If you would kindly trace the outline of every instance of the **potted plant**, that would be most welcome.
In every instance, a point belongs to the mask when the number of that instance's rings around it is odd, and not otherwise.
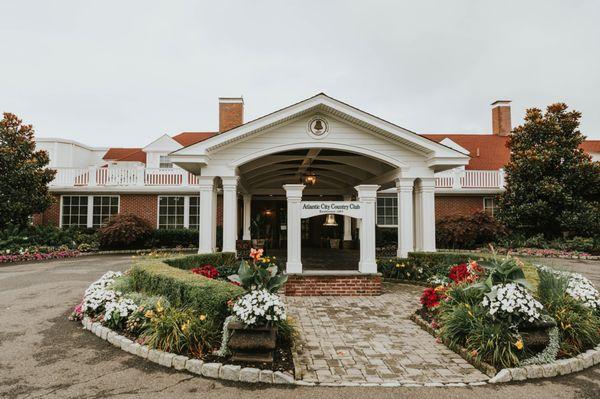
[[[276,259],[271,257],[262,257],[263,250],[252,248],[250,253],[251,262],[242,260],[237,274],[229,277],[233,281],[245,288],[248,292],[236,301],[233,307],[233,313],[237,320],[229,323],[227,327],[232,334],[227,345],[232,352],[232,360],[237,361],[260,362],[272,362],[277,336],[277,322],[286,319],[285,307],[277,292],[287,280],[287,276],[280,274],[276,263]]]

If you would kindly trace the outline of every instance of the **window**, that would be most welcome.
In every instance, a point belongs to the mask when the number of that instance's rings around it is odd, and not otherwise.
[[[382,226],[395,226],[398,224],[397,209],[397,197],[377,197],[377,225]]]
[[[173,163],[170,160],[168,156],[160,156],[159,159],[159,167],[162,168],[171,168],[173,167]]]
[[[103,227],[111,217],[119,212],[119,196],[71,196],[67,195],[62,197],[61,220],[61,227],[69,227],[73,226],[93,228]]]
[[[92,227],[96,228],[104,226],[110,219],[113,215],[118,214],[119,210],[119,196],[93,196],[93,220]]]
[[[189,228],[192,229],[199,230],[199,224],[200,202],[200,196],[194,197],[189,197]]]
[[[496,197],[484,197],[483,201],[483,210],[488,214],[494,217],[497,214],[498,210],[498,202]]]
[[[62,215],[61,226],[66,227],[76,226],[79,227],[88,227],[88,196],[62,196]]]
[[[175,229],[184,228],[185,196],[163,196],[159,198],[159,214],[158,229]]]

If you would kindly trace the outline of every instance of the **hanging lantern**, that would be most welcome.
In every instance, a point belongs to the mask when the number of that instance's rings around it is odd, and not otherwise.
[[[306,184],[310,185],[314,185],[317,181],[317,177],[315,173],[311,171],[310,170],[306,176],[305,176],[304,180]]]
[[[336,223],[335,215],[333,214],[328,214],[323,225],[324,226],[338,226],[337,221]]]

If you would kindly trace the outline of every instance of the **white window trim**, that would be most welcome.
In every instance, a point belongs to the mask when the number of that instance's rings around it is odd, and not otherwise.
[[[87,221],[86,228],[93,228],[93,197],[118,197],[117,214],[121,214],[121,206],[120,195],[91,195],[69,194],[64,194],[60,196],[59,219],[59,227],[63,229],[63,199],[65,196],[74,197],[88,197]]]
[[[157,195],[156,229],[160,229],[160,223],[159,225],[160,215],[160,199],[170,197],[184,197],[184,222],[183,229],[189,229],[190,207],[190,197],[198,197],[198,195]]]
[[[375,205],[376,215],[376,227],[387,228],[396,228],[398,227],[398,223],[394,224],[381,224],[377,223],[378,219],[378,210],[377,201]],[[383,196],[378,196],[376,201],[380,198],[394,198],[398,198],[392,195],[381,195]],[[399,220],[398,209],[397,210],[397,220]],[[396,208],[398,208],[397,203],[396,204]]]
[[[486,212],[486,199],[491,199],[496,206],[495,207],[496,208],[498,208],[497,203],[496,205],[497,197],[491,196],[486,196],[488,197],[483,197],[483,201],[482,199],[483,205],[482,203],[483,207],[482,208],[483,212]],[[495,217],[494,207],[493,205],[491,208],[491,216],[494,217]]]

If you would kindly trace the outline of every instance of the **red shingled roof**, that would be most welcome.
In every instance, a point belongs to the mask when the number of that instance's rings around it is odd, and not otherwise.
[[[591,152],[595,152],[600,153],[600,140],[588,140],[583,142],[581,146],[584,150],[585,151],[589,153]]]
[[[469,163],[466,167],[467,170],[496,170],[503,167],[509,160],[510,156],[510,152],[506,145],[508,137],[489,134],[423,134],[422,136],[438,142],[442,141],[444,138],[448,138],[467,150],[471,158]],[[580,146],[587,152],[600,152],[600,140],[587,140]]]
[[[103,157],[104,160],[117,161],[135,161],[139,162],[146,163],[146,153],[140,148],[110,148]]]
[[[205,140],[219,133],[215,132],[183,132],[174,136],[173,135],[173,139],[185,147]]]
[[[439,142],[446,138],[448,138],[467,150],[468,150],[471,157],[469,164],[465,169],[472,170],[496,170],[503,167],[508,161],[510,154],[506,144],[508,137],[489,134],[423,134],[423,136],[432,140]]]

